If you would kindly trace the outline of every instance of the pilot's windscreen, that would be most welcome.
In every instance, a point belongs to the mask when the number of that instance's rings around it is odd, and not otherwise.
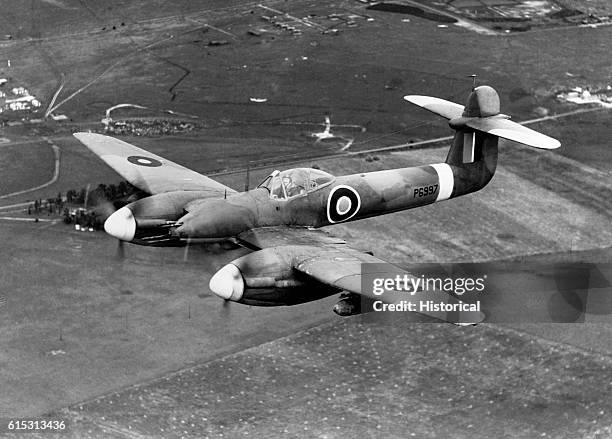
[[[260,188],[264,188],[268,190],[269,192],[271,191],[271,187],[272,175],[270,175],[262,182],[257,186]]]
[[[281,179],[277,176],[272,178],[272,180],[270,190],[270,194],[271,198],[276,199],[284,199],[285,195],[282,183],[281,184]]]

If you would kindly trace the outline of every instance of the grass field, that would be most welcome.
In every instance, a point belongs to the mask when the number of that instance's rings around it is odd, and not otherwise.
[[[24,145],[14,145],[10,144],[0,145],[0,167],[2,178],[0,181],[0,196],[16,192],[28,187],[35,187],[48,181],[53,177],[54,163],[54,156],[52,148],[44,141],[38,141]]]
[[[3,295],[7,300],[2,312],[2,380],[8,389],[0,401],[0,414],[32,414],[150,378],[188,363],[212,358],[266,341],[331,319],[334,298],[293,308],[265,309],[234,305],[229,316],[223,313],[220,303],[205,288],[212,273],[240,254],[240,250],[229,252],[175,249],[147,248],[127,245],[125,262],[114,261],[115,241],[103,233],[80,233],[65,225],[3,222],[0,237],[11,252],[1,253]],[[330,231],[347,239],[355,247],[373,251],[377,255],[397,264],[478,261],[509,258],[540,253],[558,254],[611,246],[609,186],[592,167],[548,151],[533,151],[516,145],[502,145],[499,170],[489,186],[477,194],[406,212],[330,227]],[[380,161],[368,163],[362,158],[343,158],[316,162],[324,169],[339,174],[441,161],[446,154],[445,147],[381,155]],[[237,188],[244,182],[242,173],[221,176],[221,181]],[[252,172],[253,181],[263,178],[264,169]]]
[[[612,431],[606,415],[612,407],[608,394],[611,384],[590,378],[607,375],[611,359],[493,327],[459,328],[444,325],[416,323],[404,316],[386,321],[373,321],[364,317],[336,321],[214,361],[192,367],[154,381],[56,412],[53,416],[71,419],[73,430],[87,436],[97,437],[126,432],[148,436],[219,437],[340,437],[430,438],[547,437],[604,437]]]
[[[114,259],[116,243],[102,233],[80,233],[65,225],[11,223],[4,221],[0,235],[11,252],[3,252],[0,258],[3,267],[0,293],[6,300],[0,308],[1,333],[0,376],[3,391],[0,397],[0,417],[32,415],[100,393],[154,377],[165,371],[179,368],[188,363],[231,353],[331,319],[331,301],[322,301],[301,307],[299,315],[290,309],[271,309],[240,306],[222,309],[222,303],[211,296],[206,286],[210,275],[228,258],[236,258],[241,251],[215,255],[193,246],[186,255],[183,249],[145,249],[129,246],[123,263]]]

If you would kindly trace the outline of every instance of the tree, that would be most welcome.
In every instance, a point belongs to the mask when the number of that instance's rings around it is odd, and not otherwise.
[[[80,192],[79,192],[76,200],[75,201],[80,204],[84,203],[86,195],[86,190],[85,188],[81,188]]]

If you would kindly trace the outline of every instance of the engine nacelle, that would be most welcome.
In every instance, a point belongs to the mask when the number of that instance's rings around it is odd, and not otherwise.
[[[172,229],[178,225],[177,220],[184,215],[184,207],[190,202],[208,195],[202,192],[190,191],[179,191],[159,194],[137,200],[123,207],[115,212],[106,219],[104,226],[106,232],[117,239],[142,245],[159,246],[180,246],[186,243],[173,233]]]
[[[293,268],[293,261],[296,254],[299,250],[297,246],[282,246],[259,250],[241,257],[222,267],[210,280],[209,287],[214,294],[225,300],[229,300],[255,306],[271,306],[294,305],[320,299],[336,293],[338,289],[326,285],[309,278]]]

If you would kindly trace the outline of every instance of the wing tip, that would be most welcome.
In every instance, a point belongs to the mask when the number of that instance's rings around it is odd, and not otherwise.
[[[83,143],[85,143],[89,140],[92,140],[110,137],[102,134],[91,132],[77,132],[72,135],[77,139]]]
[[[550,142],[545,146],[540,148],[551,150],[556,149],[558,149],[561,145],[561,143],[556,139],[552,139],[552,141],[548,141]]]
[[[486,318],[486,314],[481,311],[470,311],[461,313],[461,318],[457,321],[452,323],[459,326],[473,326],[484,322]]]
[[[490,134],[494,135],[529,146],[536,148],[550,150],[556,149],[561,146],[561,142],[554,138],[535,131],[526,129],[522,126],[522,130],[514,129],[495,129],[489,130]]]
[[[432,102],[434,98],[428,96],[422,95],[406,95],[402,97],[404,98],[403,99],[409,102],[418,106],[422,106]]]
[[[560,147],[561,146],[561,142],[557,139],[552,137],[546,136],[548,138],[546,147],[544,148],[549,149],[556,149]]]
[[[499,137],[529,146],[536,148],[550,150],[559,148],[562,144],[559,140],[529,128],[523,125],[505,118],[496,116],[487,118],[470,118],[466,123],[467,127]]]
[[[461,116],[464,110],[463,106],[447,100],[435,97],[420,95],[406,95],[402,98],[410,103],[425,109],[431,112],[447,119],[452,119]]]

